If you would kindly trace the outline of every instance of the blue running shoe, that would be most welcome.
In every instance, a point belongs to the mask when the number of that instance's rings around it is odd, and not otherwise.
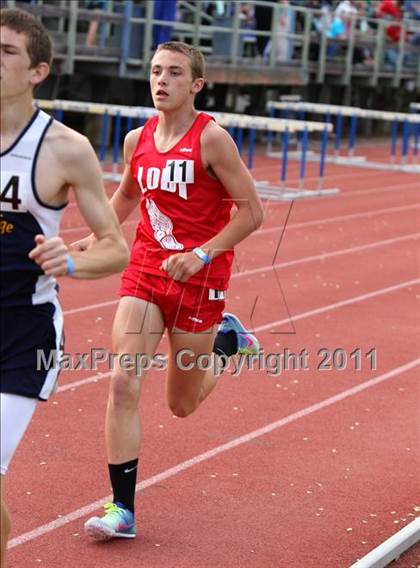
[[[88,520],[84,526],[86,534],[92,537],[96,540],[108,540],[114,538],[136,538],[136,530],[134,514],[120,503],[107,503],[104,505],[105,513],[104,517],[93,517]]]
[[[238,317],[230,313],[223,313],[223,318],[218,330],[218,332],[224,334],[233,331],[236,333],[238,344],[238,354],[243,355],[258,355],[260,348],[259,342],[256,337],[245,329]]]

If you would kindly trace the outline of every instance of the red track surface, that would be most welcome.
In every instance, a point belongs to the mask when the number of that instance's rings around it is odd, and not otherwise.
[[[271,376],[262,370],[243,371],[239,378],[226,373],[214,393],[196,414],[185,420],[173,418],[164,403],[164,374],[153,370],[145,382],[141,407],[144,432],[140,480],[146,480],[136,499],[140,533],[135,541],[117,541],[104,544],[92,543],[83,534],[83,521],[100,507],[96,502],[110,494],[103,438],[103,426],[108,380],[91,371],[62,373],[60,390],[47,405],[41,405],[6,477],[6,495],[14,521],[9,567],[88,568],[92,567],[199,568],[345,568],[413,519],[419,504],[418,395],[419,354],[416,333],[420,288],[418,256],[419,222],[419,185],[415,175],[329,166],[325,187],[340,187],[340,196],[295,202],[281,246],[276,252],[290,203],[267,203],[265,226],[237,249],[237,268],[229,293],[228,308],[256,329],[265,353],[308,351],[307,370],[283,370],[279,376]],[[110,334],[119,277],[96,282],[63,281],[61,297],[66,314],[67,352],[84,352],[93,347],[110,348]],[[364,357],[359,372],[350,358],[344,371],[319,371],[319,349],[377,350],[377,370]],[[69,208],[62,228],[69,242],[86,234],[75,206]],[[255,178],[276,181],[280,165],[259,156],[255,164]],[[412,550],[394,564],[399,568],[415,566],[418,550]],[[316,187],[316,166],[308,164],[309,187]],[[134,220],[124,226],[128,239],[135,228]],[[291,163],[288,176],[297,176],[298,166]],[[165,338],[159,351],[166,352]],[[272,424],[267,433],[258,430]],[[214,455],[201,455],[215,449]]]

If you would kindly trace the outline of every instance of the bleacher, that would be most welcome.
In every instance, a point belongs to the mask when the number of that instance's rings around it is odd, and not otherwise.
[[[148,61],[154,49],[153,38],[156,26],[167,30],[170,38],[186,41],[202,49],[206,56],[208,81],[212,83],[278,85],[303,85],[328,82],[347,86],[354,83],[374,87],[382,84],[398,88],[407,80],[420,90],[420,47],[407,42],[407,37],[420,32],[420,21],[405,17],[400,23],[403,32],[398,43],[391,44],[385,31],[390,22],[384,19],[371,19],[359,15],[353,18],[347,39],[328,39],[324,12],[291,3],[284,4],[262,0],[251,2],[197,2],[178,0],[176,21],[154,20],[154,1],[137,2],[104,0],[101,9],[87,9],[85,1],[43,0],[27,2],[5,0],[2,5],[21,7],[39,16],[53,35],[56,49],[55,68],[58,74],[71,74],[75,72],[132,79],[148,79]],[[257,29],[245,11],[250,5],[271,10],[271,25],[269,30]],[[264,38],[268,48],[261,55],[257,48],[258,38]],[[355,55],[361,52],[370,53],[369,63],[360,62]],[[92,36],[93,25],[96,30]]]

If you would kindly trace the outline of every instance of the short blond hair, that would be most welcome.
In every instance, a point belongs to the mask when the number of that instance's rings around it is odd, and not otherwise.
[[[190,45],[183,42],[175,41],[169,41],[171,42],[166,42],[159,45],[155,53],[165,50],[181,53],[187,56],[190,62],[191,69],[193,81],[199,78],[204,78],[205,68],[205,63],[203,54],[197,49]]]

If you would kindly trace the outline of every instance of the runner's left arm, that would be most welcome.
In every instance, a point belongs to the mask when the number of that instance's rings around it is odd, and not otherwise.
[[[212,259],[231,249],[259,227],[263,219],[263,210],[261,202],[256,191],[254,182],[251,175],[242,161],[234,142],[228,133],[214,122],[210,122],[203,131],[201,141],[203,165],[212,172],[222,184],[231,198],[237,209],[228,224],[216,235],[205,243],[201,244],[200,248]],[[166,259],[162,266],[174,280],[184,282],[203,267],[203,261],[192,252],[175,254]]]

